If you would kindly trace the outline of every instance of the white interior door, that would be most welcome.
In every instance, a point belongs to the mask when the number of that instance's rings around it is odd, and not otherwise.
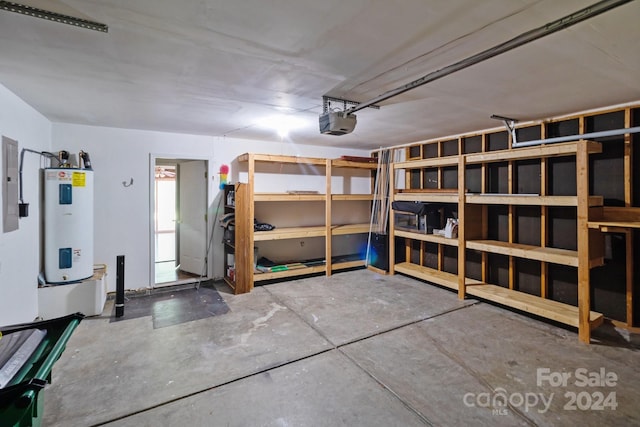
[[[179,260],[180,270],[199,275],[205,272],[206,254],[207,228],[206,211],[207,213],[206,186],[207,182],[205,161],[200,160],[179,163],[178,179],[179,193],[179,219],[178,223],[179,231]]]

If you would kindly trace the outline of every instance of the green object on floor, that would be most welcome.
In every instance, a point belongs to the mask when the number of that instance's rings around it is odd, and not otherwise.
[[[275,266],[271,267],[271,272],[286,271],[288,270],[288,267],[285,265],[278,265],[280,266]]]
[[[0,389],[0,425],[10,427],[37,427],[41,425],[44,406],[44,386],[51,381],[51,373],[53,366],[65,349],[67,343],[76,328],[85,315],[79,313],[70,315],[49,320],[5,327],[0,332],[6,336],[11,333],[33,328],[46,330],[46,335],[33,353],[4,389]]]

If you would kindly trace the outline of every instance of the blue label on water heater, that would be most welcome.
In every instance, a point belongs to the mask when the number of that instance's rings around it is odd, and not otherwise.
[[[72,266],[72,248],[60,248],[59,251],[59,268],[62,269],[71,268]]]
[[[72,204],[72,184],[59,184],[59,204],[63,205],[67,205]]]

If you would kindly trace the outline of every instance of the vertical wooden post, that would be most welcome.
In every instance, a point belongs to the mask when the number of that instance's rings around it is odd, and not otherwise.
[[[580,341],[586,343],[590,343],[590,283],[589,238],[588,220],[589,210],[589,161],[586,141],[583,140],[578,142],[576,158],[577,206],[577,236],[578,258],[578,302],[579,320],[578,324]]]
[[[405,180],[404,188],[406,189],[411,188],[411,186],[410,171],[406,169],[405,170],[404,174]],[[411,158],[410,157],[410,148],[406,148],[405,151],[405,159]]]
[[[513,205],[508,205],[508,239],[509,243],[514,243],[515,239],[515,215],[516,207]],[[516,260],[514,256],[509,256],[509,262],[508,281],[509,289],[514,289],[516,280]],[[508,194],[514,194],[514,171],[515,169],[513,161],[508,161]],[[509,140],[511,141],[511,136],[509,136]]]
[[[632,207],[633,187],[633,162],[632,135],[627,132],[624,136],[624,186],[625,207]],[[632,123],[631,114],[631,108],[625,108],[625,128],[630,128]]]
[[[540,239],[540,244],[542,248],[547,247],[549,235],[548,226],[548,206],[541,206],[540,229],[541,234]],[[540,196],[547,196],[549,191],[548,168],[547,157],[540,158]],[[544,261],[540,263],[540,294],[542,298],[548,298],[548,263]],[[543,122],[541,125],[541,139],[546,139],[546,127]]]
[[[332,272],[332,194],[332,159],[326,159],[325,164],[326,185],[325,196],[325,266],[326,270],[325,272],[327,276],[331,276]]]
[[[634,246],[633,242],[634,234],[632,230],[626,229],[625,233],[626,251],[626,320],[627,326],[632,327],[633,325],[633,305],[634,265]]]
[[[481,279],[483,283],[487,283],[488,279],[488,253],[482,250],[481,257]],[[485,239],[488,237],[488,229],[489,225],[488,218],[488,205],[482,205],[481,209],[482,211],[482,238]],[[486,163],[481,163],[481,193],[484,194],[487,192],[487,168]],[[481,150],[483,153],[487,151],[487,136],[484,132],[481,137]]]
[[[466,186],[466,155],[459,155],[458,170],[458,295],[459,299],[464,299],[466,295],[466,246],[465,233],[466,211],[466,196],[465,192]]]
[[[625,234],[626,250],[626,322],[629,327],[633,327],[633,295],[634,273],[635,264],[634,257],[633,231],[628,229]],[[624,187],[625,206],[629,207],[633,206],[633,143],[632,135],[627,132],[624,136]],[[628,128],[632,127],[632,112],[630,108],[625,108],[625,127]]]
[[[395,230],[395,223],[393,211],[390,205],[389,208],[389,226],[387,238],[388,256],[388,264],[389,274],[395,274],[395,236],[394,238]],[[389,167],[389,188],[388,190],[389,206],[393,201],[395,196],[395,182],[396,170],[394,166],[394,162],[392,157]],[[377,177],[379,183],[381,177]]]
[[[235,189],[235,200],[236,204],[235,217],[235,293],[239,294],[250,292],[253,286],[253,193],[249,193],[249,183],[237,183]]]
[[[438,173],[437,180],[438,180],[437,187],[439,189],[443,188],[443,170],[440,166],[438,169]],[[439,141],[437,144],[438,149],[437,150],[437,156],[438,158],[442,157],[442,151],[443,153],[442,146],[442,142]]]
[[[437,269],[441,271],[444,270],[444,246],[438,243],[437,248]],[[438,180],[437,187],[439,189],[443,188],[443,170],[442,166],[437,168],[438,173],[437,180]],[[438,158],[442,157],[443,152],[442,147],[442,142],[438,140],[437,145],[437,156]]]

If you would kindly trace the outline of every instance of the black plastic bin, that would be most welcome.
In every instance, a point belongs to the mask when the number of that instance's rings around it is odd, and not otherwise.
[[[41,426],[44,403],[44,386],[51,381],[51,373],[53,366],[62,354],[71,335],[84,317],[80,312],[71,315],[49,320],[5,327],[0,328],[0,332],[5,336],[11,333],[34,328],[46,330],[46,335],[27,361],[7,385],[0,392],[0,426],[11,427]]]

